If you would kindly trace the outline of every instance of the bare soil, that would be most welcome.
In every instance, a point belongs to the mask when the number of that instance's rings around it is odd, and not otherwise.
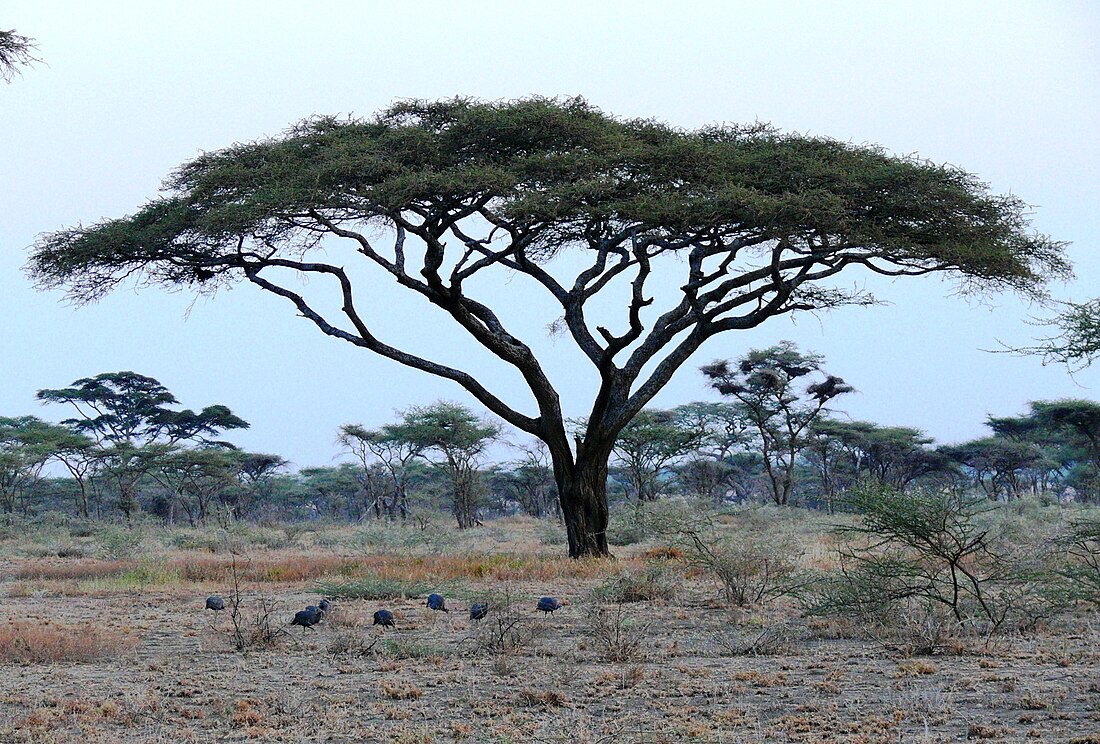
[[[987,646],[974,639],[943,655],[908,658],[832,623],[802,619],[792,606],[755,614],[722,607],[712,586],[699,579],[689,580],[680,599],[625,605],[627,631],[648,627],[638,652],[622,661],[607,661],[580,601],[594,581],[563,579],[555,583],[509,582],[507,589],[521,601],[520,621],[531,638],[509,654],[483,648],[484,631],[467,620],[465,601],[450,598],[452,613],[431,613],[420,598],[394,602],[339,600],[331,617],[313,630],[290,626],[278,648],[240,653],[231,647],[229,618],[203,610],[205,595],[217,587],[183,585],[165,590],[66,596],[21,587],[3,606],[7,619],[75,625],[87,621],[130,641],[118,656],[85,663],[8,665],[0,677],[0,742],[384,741],[389,742],[876,742],[1023,741],[1100,742],[1100,669],[1096,668],[1099,634],[1090,618],[1077,618]],[[307,583],[250,585],[243,607],[254,607],[259,589],[275,602],[280,624],[318,597]],[[722,639],[749,637],[774,623],[784,623],[782,643],[766,655],[731,656]],[[575,601],[549,617],[534,612],[536,598],[547,593]],[[384,631],[369,624],[371,612],[383,605],[395,612],[398,628]],[[502,590],[500,581],[469,582],[471,590]],[[10,580],[0,590],[12,595]]]

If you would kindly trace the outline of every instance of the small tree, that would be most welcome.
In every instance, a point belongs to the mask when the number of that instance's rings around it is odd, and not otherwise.
[[[349,424],[341,427],[336,439],[344,450],[355,457],[363,471],[365,479],[370,479],[374,466],[380,464],[385,471],[388,487],[373,495],[368,508],[377,518],[385,515],[391,519],[398,515],[404,520],[409,514],[408,489],[412,463],[421,453],[424,446],[422,442],[405,440],[392,426],[385,426],[378,430],[369,430],[357,424]]]
[[[12,514],[20,504],[25,514],[28,510],[27,497],[41,477],[46,464],[64,449],[80,446],[86,441],[67,427],[50,424],[32,416],[14,418],[0,417],[0,506],[5,514]]]
[[[481,486],[479,468],[485,449],[501,436],[501,427],[494,423],[483,422],[470,410],[458,403],[438,402],[430,406],[411,408],[403,413],[401,422],[389,427],[389,431],[400,440],[418,448],[419,455],[443,468],[448,473],[452,494],[452,512],[460,529],[466,529],[480,523],[477,517],[477,503]]]
[[[825,594],[822,609],[853,614],[870,623],[895,624],[907,618],[925,622],[945,611],[954,627],[978,621],[989,634],[1005,629],[1010,623],[1031,624],[1050,613],[1060,600],[1043,594],[1049,574],[1040,545],[1019,545],[1019,535],[1003,535],[986,516],[995,507],[982,497],[941,489],[915,489],[909,493],[866,481],[849,494],[849,505],[863,517],[859,525],[837,528],[851,540],[841,550],[842,574]]]
[[[996,437],[984,437],[957,445],[948,446],[943,449],[944,454],[959,463],[972,473],[975,482],[990,499],[997,500],[1001,498],[1018,498],[1021,494],[1022,475],[1037,465],[1043,458],[1042,452],[1033,444]]]
[[[731,368],[729,361],[717,361],[701,368],[714,388],[724,395],[734,398],[739,409],[756,430],[772,499],[777,505],[789,504],[794,489],[796,468],[799,455],[811,442],[809,426],[826,410],[826,404],[838,396],[854,390],[840,378],[831,375],[800,390],[795,383],[814,373],[820,373],[823,358],[816,354],[802,354],[792,342],[784,342],[763,350],[752,350]]]
[[[659,482],[661,473],[673,463],[692,452],[703,442],[705,433],[702,429],[688,426],[677,416],[676,411],[646,409],[638,413],[620,432],[613,449],[613,461],[617,461],[624,474],[628,492],[640,502],[656,500],[659,494]]]
[[[528,515],[540,518],[552,513],[561,518],[561,512],[548,451],[539,443],[534,443],[521,448],[522,457],[496,469],[494,476],[497,487],[503,490]]]

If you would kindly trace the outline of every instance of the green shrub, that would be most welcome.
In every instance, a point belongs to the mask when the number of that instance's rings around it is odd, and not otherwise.
[[[797,593],[808,580],[808,576],[799,569],[799,560],[804,551],[793,536],[773,529],[743,529],[723,530],[702,528],[685,531],[682,536],[685,558],[689,563],[706,571],[719,584],[727,601],[739,606],[762,604],[779,597]]]
[[[917,490],[907,493],[876,484],[863,484],[852,492],[849,503],[862,517],[862,523],[837,529],[848,542],[839,550],[843,570],[823,586],[813,605],[814,611],[852,616],[868,628],[894,628],[916,638],[919,652],[935,648],[961,627],[971,627],[989,635],[1009,629],[1025,629],[1064,606],[1050,570],[1050,549],[1039,533],[1023,531],[995,512],[997,507],[983,497],[947,490]]]
[[[115,560],[133,558],[139,554],[144,535],[139,530],[116,527],[108,527],[100,529],[95,539],[104,558]]]

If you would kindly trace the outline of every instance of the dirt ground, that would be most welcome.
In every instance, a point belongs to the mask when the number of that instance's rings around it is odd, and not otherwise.
[[[620,661],[609,661],[580,601],[546,617],[533,610],[542,593],[577,599],[590,587],[583,581],[562,579],[556,584],[509,583],[524,639],[506,654],[485,647],[486,629],[468,621],[465,600],[451,599],[451,614],[429,612],[421,598],[387,602],[340,599],[330,618],[312,630],[293,626],[276,649],[240,653],[231,648],[229,618],[203,610],[206,586],[68,596],[3,589],[7,620],[75,627],[90,620],[124,646],[109,658],[80,663],[7,665],[0,676],[0,742],[207,742],[212,741],[563,742],[942,742],[962,740],[1100,742],[1100,669],[1096,668],[1099,633],[1087,618],[984,648],[962,646],[951,654],[907,658],[872,641],[840,637],[826,622],[801,620],[790,607],[764,617],[724,609],[709,585],[691,580],[679,599],[622,605],[627,617],[617,626],[643,640]],[[286,624],[296,610],[319,599],[309,585],[261,587],[274,604],[276,622]],[[731,639],[751,639],[777,622],[783,628],[763,655],[731,655]],[[383,605],[395,611],[398,628],[384,631],[370,625],[371,612]],[[467,590],[500,591],[497,582],[471,583]],[[251,587],[242,606],[255,606],[257,587]]]

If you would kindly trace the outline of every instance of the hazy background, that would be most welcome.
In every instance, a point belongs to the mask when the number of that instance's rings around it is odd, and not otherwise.
[[[354,421],[373,426],[393,420],[395,409],[445,398],[477,407],[457,386],[410,370],[324,336],[280,299],[245,285],[210,299],[156,290],[120,291],[93,307],[71,308],[57,294],[34,292],[22,271],[28,247],[41,232],[131,213],[152,196],[171,169],[202,152],[270,135],[313,113],[369,115],[401,98],[475,97],[491,100],[540,95],[581,95],[607,112],[624,117],[653,117],[687,129],[722,122],[767,121],[784,130],[823,135],[958,165],[1033,205],[1035,230],[1069,242],[1079,279],[1053,293],[1075,301],[1100,294],[1100,204],[1100,6],[1093,2],[833,2],[829,3],[641,2],[313,2],[77,2],[0,2],[0,26],[37,39],[42,60],[0,91],[0,416],[31,414],[58,421],[67,411],[38,406],[33,393],[106,371],[130,370],[158,378],[189,408],[222,402],[253,425],[230,439],[249,450],[279,453],[301,467],[331,463],[337,426]],[[984,350],[1026,344],[1047,331],[1027,323],[1044,312],[1008,295],[979,304],[952,296],[952,285],[933,278],[878,282],[872,288],[891,306],[772,321],[755,331],[717,337],[653,403],[662,407],[713,397],[696,370],[700,363],[789,339],[827,356],[829,370],[844,377],[860,391],[839,403],[853,418],[920,427],[943,443],[982,436],[985,415],[1017,415],[1028,400],[1100,396],[1100,366],[1070,376],[1064,368]],[[571,342],[541,333],[550,317],[530,320],[526,340],[545,352],[570,416],[583,416],[593,394],[588,377],[572,373]],[[471,353],[453,328],[395,312],[384,294],[376,317],[390,343],[412,335],[453,361]],[[471,369],[490,384],[504,377],[473,356]],[[522,405],[522,389],[509,381],[505,397]]]

